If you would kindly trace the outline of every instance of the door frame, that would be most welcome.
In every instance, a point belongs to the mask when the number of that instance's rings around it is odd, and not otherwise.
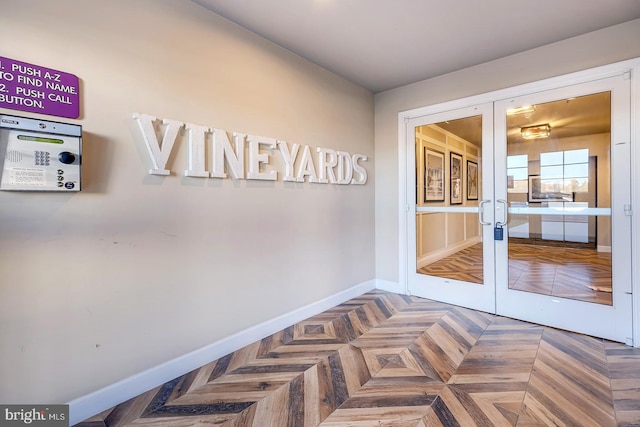
[[[631,156],[635,165],[640,165],[640,147],[636,146],[640,140],[640,83],[638,79],[640,72],[640,57],[631,60],[623,61],[582,71],[572,73],[472,96],[399,112],[398,117],[398,169],[399,173],[398,190],[398,238],[399,274],[398,279],[399,287],[408,295],[409,256],[415,256],[408,253],[408,239],[416,237],[408,235],[408,219],[412,209],[406,190],[408,171],[413,171],[415,165],[409,165],[406,143],[409,131],[407,124],[410,119],[450,110],[460,109],[513,97],[517,97],[562,87],[625,74],[631,79]],[[632,281],[633,303],[632,311],[633,345],[640,348],[640,279],[639,268],[633,269],[640,263],[640,182],[640,174],[631,169],[631,204],[636,213],[632,218]]]

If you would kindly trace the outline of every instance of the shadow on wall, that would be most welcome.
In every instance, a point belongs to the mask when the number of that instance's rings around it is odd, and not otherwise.
[[[106,193],[112,160],[112,150],[109,150],[109,140],[99,135],[83,131],[82,138],[82,192],[91,193]]]

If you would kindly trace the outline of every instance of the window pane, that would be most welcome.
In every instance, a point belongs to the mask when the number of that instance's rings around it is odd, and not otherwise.
[[[541,192],[546,193],[562,192],[564,183],[562,179],[547,179],[545,180],[541,180]]]
[[[589,159],[589,149],[581,149],[579,150],[575,150],[565,151],[564,156],[565,156],[564,161],[565,164],[582,163],[588,163]]]
[[[589,192],[588,183],[588,178],[574,178],[572,179],[564,179],[564,188],[563,193],[581,192]]]
[[[508,171],[508,175],[513,177],[514,180],[527,180],[528,178],[528,169],[524,168],[517,168],[513,169],[509,169]]]
[[[527,168],[528,166],[528,155],[516,155],[512,156],[507,156],[507,168]]]
[[[563,178],[563,166],[544,166],[542,167],[541,168],[541,173],[540,175],[541,179]]]
[[[563,165],[563,151],[558,152],[540,153],[540,165]]]
[[[588,163],[582,163],[578,164],[565,165],[564,170],[564,178],[573,178],[588,177]]]

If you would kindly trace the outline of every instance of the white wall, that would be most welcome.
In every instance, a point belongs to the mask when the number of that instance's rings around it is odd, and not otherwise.
[[[0,403],[63,403],[242,330],[374,278],[374,200],[373,95],[252,34],[189,1],[153,0],[84,1],[80,0],[2,0],[0,17],[1,56],[75,74],[81,79],[81,118],[67,121],[84,126],[83,192],[75,194],[0,193]],[[131,114],[136,112],[234,131],[277,138],[304,145],[333,148],[367,155],[368,184],[346,186],[187,178],[181,176],[186,166],[186,148],[183,137],[168,164],[175,173],[167,178],[147,175],[136,139]],[[0,113],[53,119],[57,118],[1,109]],[[284,171],[274,155],[272,168]]]
[[[376,94],[375,99],[375,174],[376,277],[380,280],[399,282],[398,188],[398,112],[488,92],[640,56],[640,19],[513,55],[483,64],[395,89]],[[418,47],[415,54],[428,56],[428,52],[420,52]]]

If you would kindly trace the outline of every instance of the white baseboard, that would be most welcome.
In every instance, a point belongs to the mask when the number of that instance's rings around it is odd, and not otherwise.
[[[369,280],[346,290],[257,325],[179,357],[124,379],[87,395],[75,399],[68,403],[70,408],[70,426],[79,423],[99,413],[173,379],[189,372],[230,353],[292,325],[376,288],[377,280]]]
[[[417,267],[421,268],[437,261],[467,248],[481,242],[481,236],[476,236],[458,243],[432,252],[422,257],[417,260]]]
[[[398,294],[402,294],[402,295],[406,294],[406,290],[398,282],[388,281],[389,280],[375,279],[375,285],[376,289],[382,290]]]

